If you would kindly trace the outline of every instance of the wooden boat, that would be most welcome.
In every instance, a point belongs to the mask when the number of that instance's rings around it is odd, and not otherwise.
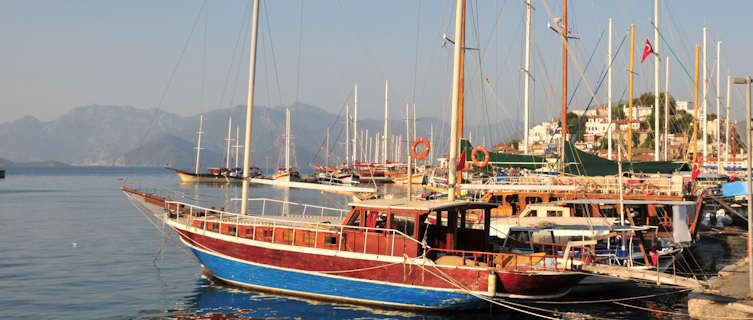
[[[178,175],[182,183],[225,183],[242,182],[242,177],[229,174],[229,171],[218,168],[210,168],[207,173],[198,173],[188,172],[183,170],[170,168],[170,170],[174,170]]]
[[[305,215],[306,209],[296,210],[296,205],[287,203],[278,211],[243,215],[196,206],[123,187],[122,191],[134,205],[161,220],[177,232],[181,240],[198,258],[207,274],[230,284],[258,290],[315,298],[389,307],[417,309],[473,308],[483,306],[488,298],[548,299],[562,296],[583,278],[583,274],[570,270],[584,262],[578,258],[564,258],[538,253],[534,255],[490,251],[489,220],[485,221],[482,229],[468,228],[464,221],[468,212],[488,212],[494,206],[485,203],[440,201],[368,200],[352,204],[350,212],[324,208],[308,210],[315,215]],[[428,224],[427,218],[431,213],[442,218]],[[268,210],[270,205],[257,205]],[[325,210],[336,215],[324,215]]]

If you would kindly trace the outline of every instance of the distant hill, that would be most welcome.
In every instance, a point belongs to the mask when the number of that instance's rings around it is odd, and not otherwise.
[[[43,161],[21,162],[14,162],[0,157],[0,168],[24,167],[42,167],[65,166],[69,166],[68,164],[56,161]]]
[[[149,110],[125,106],[92,105],[76,108],[52,121],[44,121],[28,116],[12,122],[0,123],[0,157],[19,162],[37,162],[51,159],[75,165],[89,165],[170,166],[182,168],[191,168],[195,159],[196,134],[199,122],[199,115],[181,116],[154,109]],[[345,137],[343,116],[329,113],[320,107],[303,104],[299,104],[291,108],[293,143],[294,147],[293,162],[305,169],[310,162],[324,163],[326,130],[331,126],[330,163],[342,162],[345,154],[344,142]],[[251,161],[261,167],[281,165],[285,109],[254,106]],[[245,106],[210,111],[205,113],[202,141],[202,167],[224,166],[228,117],[232,116],[233,122],[232,137],[234,140],[237,126],[242,126],[245,119]],[[418,118],[417,124],[419,136],[429,137],[429,126],[433,123],[436,140],[431,143],[438,156],[447,148],[448,126],[435,118]],[[490,134],[499,142],[509,138],[505,133],[517,132],[515,121],[501,120],[486,127],[468,128],[477,135]],[[383,119],[360,119],[358,131],[367,131],[372,139],[369,150],[373,155],[375,134],[383,130]],[[391,133],[397,135],[404,134],[406,124],[401,120],[392,120],[389,125]],[[366,140],[360,150],[370,144]],[[233,163],[236,156],[230,155]],[[244,136],[241,127],[240,138]]]

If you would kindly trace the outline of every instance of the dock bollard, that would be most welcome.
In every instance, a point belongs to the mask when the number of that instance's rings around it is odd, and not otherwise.
[[[493,270],[488,276],[488,290],[487,294],[493,298],[496,294],[496,290],[497,278],[496,274]]]

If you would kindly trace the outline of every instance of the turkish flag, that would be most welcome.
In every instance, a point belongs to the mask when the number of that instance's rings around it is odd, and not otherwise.
[[[643,63],[648,56],[653,53],[654,53],[654,51],[651,44],[648,39],[646,39],[646,43],[644,49],[643,55],[642,58],[641,63]]]
[[[696,160],[693,164],[691,177],[694,182],[700,174],[700,169],[698,165],[698,159],[696,159]]]
[[[459,171],[463,170],[465,168],[466,158],[466,150],[465,147],[461,153],[460,158],[457,163],[456,170]]]

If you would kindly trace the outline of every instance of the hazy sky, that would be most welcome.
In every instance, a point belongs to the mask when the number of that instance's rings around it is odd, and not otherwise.
[[[48,121],[82,104],[127,105],[142,108],[158,108],[184,115],[245,103],[248,67],[248,0],[75,1],[0,0],[0,94],[3,110],[0,122],[12,121],[28,114]],[[290,105],[297,100],[322,107],[337,114],[352,97],[353,83],[359,82],[359,116],[381,118],[384,111],[384,80],[390,80],[390,117],[399,118],[406,102],[416,103],[419,115],[436,115],[444,119],[448,118],[452,62],[452,44],[442,47],[442,33],[454,38],[454,1],[280,1],[263,1],[258,57],[256,105]],[[466,80],[469,122],[478,122],[503,118],[522,119],[522,76],[525,13],[522,1],[468,1],[467,47],[480,49],[468,52]],[[659,28],[677,56],[672,55],[663,41],[658,44],[659,54],[672,56],[670,90],[678,99],[692,100],[691,82],[679,64],[693,72],[694,44],[702,44],[701,27],[708,26],[708,72],[711,76],[709,108],[715,112],[716,68],[716,40],[722,40],[722,97],[726,90],[726,76],[732,70],[739,76],[753,73],[751,32],[748,26],[753,1],[712,1],[660,0]],[[653,60],[638,64],[646,38],[652,39],[653,1],[570,1],[568,8],[570,27],[580,39],[570,42],[578,62],[584,69],[593,53],[593,59],[584,76],[594,90],[606,65],[607,18],[614,17],[614,52],[629,32],[629,23],[636,24],[636,95],[653,89]],[[561,16],[562,2],[534,0],[532,69],[535,79],[532,118],[534,123],[556,117],[560,109],[562,48],[558,36],[547,28],[548,8],[554,16]],[[613,100],[626,100],[629,36],[615,58]],[[572,107],[583,109],[591,96],[582,83],[575,94]],[[740,115],[744,97],[742,86],[734,86],[732,104]],[[571,59],[569,87],[571,94],[581,79]],[[596,96],[601,103],[606,101],[606,82]],[[665,90],[663,62],[661,66],[661,91]]]

